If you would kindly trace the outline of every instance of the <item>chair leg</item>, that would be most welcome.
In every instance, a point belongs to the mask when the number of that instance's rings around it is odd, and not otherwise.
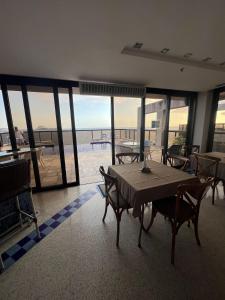
[[[225,180],[222,180],[223,185],[224,197],[225,195]]]
[[[141,221],[139,234],[138,243],[138,247],[141,248],[141,239],[143,226],[144,218],[144,209],[145,205],[143,204],[142,203],[141,214],[140,221]]]
[[[196,218],[196,220],[194,222],[194,227],[196,240],[198,245],[201,246],[201,245],[198,232],[198,218]]]
[[[157,213],[157,210],[155,209],[153,203],[152,205],[152,212],[150,222],[147,228],[144,228],[144,231],[147,232],[148,232],[153,224],[155,218]]]
[[[107,209],[109,204],[106,198],[105,201],[105,211],[103,216],[102,221],[105,222],[105,218],[107,213]]]
[[[171,264],[175,265],[174,264],[175,256],[175,250],[176,234],[176,228],[174,223],[172,226],[172,241],[171,256]]]
[[[19,220],[21,228],[23,226],[23,222],[21,213],[20,210],[21,212],[20,205],[19,198],[20,197],[16,196],[16,204],[19,215]]]
[[[215,190],[216,188],[215,183],[212,187],[212,205],[214,205],[215,199]]]
[[[33,192],[30,192],[31,202],[33,213],[34,219],[33,219],[35,224],[36,232],[39,239],[41,238],[41,237],[38,225],[37,218],[33,202],[32,193]]]
[[[44,162],[42,158],[40,158],[40,163],[43,168],[45,168],[45,166]]]
[[[120,231],[120,225],[121,217],[119,211],[116,213],[117,225],[117,233],[116,246],[119,247],[119,243]]]

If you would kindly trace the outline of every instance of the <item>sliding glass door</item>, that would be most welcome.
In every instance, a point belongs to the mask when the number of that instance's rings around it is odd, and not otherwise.
[[[148,96],[145,100],[145,139],[144,143],[146,148],[149,147],[150,155],[151,159],[160,162],[162,161],[162,149],[164,148],[165,140],[164,142],[165,134],[165,128],[167,113],[167,97],[164,95],[157,95],[153,94]]]
[[[183,145],[186,144],[187,130],[188,121],[189,113],[189,105],[185,97],[171,97],[170,107],[169,120],[168,141],[168,146],[175,144]]]
[[[30,148],[30,145],[28,136],[27,125],[24,108],[23,98],[21,88],[18,86],[8,86],[8,94],[11,111],[14,127],[14,131],[16,139],[17,148],[20,149],[26,148]],[[29,159],[31,162],[31,183],[32,187],[36,187],[33,165],[32,161],[31,152],[28,152],[28,153],[21,155],[20,158]]]
[[[58,91],[59,103],[61,122],[63,145],[65,164],[67,183],[72,183],[78,181],[78,175],[77,158],[76,145],[75,128],[73,128],[74,117],[73,110],[73,101],[70,97],[68,89],[60,88]],[[72,89],[71,91],[71,97],[72,95]]]
[[[41,185],[43,187],[54,186],[62,184],[62,174],[60,158],[57,126],[56,119],[53,91],[51,88],[42,88],[28,87],[28,97],[35,142],[35,146],[38,147],[38,152],[39,170]]]
[[[4,147],[10,147],[11,145],[9,135],[8,125],[6,116],[4,103],[2,94],[2,90],[0,88],[0,150],[2,149],[3,151]],[[4,159],[2,158],[0,160],[1,161]]]
[[[123,152],[136,152],[140,153],[140,148],[141,126],[141,98],[118,97],[114,97],[114,128],[115,128],[114,132],[115,136],[115,154]],[[117,164],[118,162],[116,159],[115,161]]]
[[[173,145],[183,145],[192,143],[193,126],[192,125],[194,117],[195,109],[194,111],[195,101],[195,97],[179,96],[168,95],[158,94],[149,94],[145,100],[145,146],[149,144],[150,148],[151,158],[157,161],[165,161],[165,157],[163,160],[163,153],[166,153],[168,148]]]
[[[218,152],[225,152],[225,92],[221,92],[219,95],[219,98],[217,107],[215,123],[215,127],[213,139],[213,149],[211,150]]]
[[[97,182],[101,181],[102,179],[99,172],[99,166],[103,165],[106,171],[108,166],[112,164],[112,156],[111,133],[111,101],[110,97],[99,96],[77,95],[74,94],[74,108],[76,124],[76,129],[77,143],[79,167],[80,181],[81,184]]]

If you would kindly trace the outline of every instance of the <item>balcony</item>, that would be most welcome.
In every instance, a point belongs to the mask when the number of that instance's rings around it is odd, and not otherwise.
[[[106,168],[112,163],[111,144],[111,131],[108,129],[98,129],[94,130],[76,130],[80,182],[83,184],[101,181],[98,169],[101,164]],[[34,134],[36,145],[41,146],[41,152],[38,161],[41,183],[43,187],[48,186],[62,184],[62,176],[57,131],[53,129],[51,130],[35,130]],[[138,144],[138,134],[136,129],[120,128],[122,129],[115,129],[115,142],[116,152],[122,152],[139,151],[139,147],[132,147],[129,142]],[[74,161],[74,157],[71,130],[63,130],[63,136],[65,160],[67,178],[68,182],[72,182],[76,180]],[[158,130],[150,129],[145,131],[145,140],[151,141],[153,144],[151,152],[151,158],[157,161],[161,161],[161,145],[155,145]],[[174,143],[177,137],[184,135],[184,131],[178,130],[171,130],[169,133],[169,145]],[[9,141],[9,132],[0,133],[0,139],[4,145],[8,145]],[[32,173],[32,185],[35,186],[35,182],[33,172]],[[25,137],[28,141],[27,132],[24,132]],[[101,139],[104,135],[104,141]],[[20,146],[22,147],[29,147],[28,146]]]

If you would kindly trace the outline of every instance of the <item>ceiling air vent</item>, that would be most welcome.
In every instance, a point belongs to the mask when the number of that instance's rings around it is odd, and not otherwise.
[[[80,82],[79,84],[80,90],[80,94],[85,95],[99,95],[104,96],[133,97],[141,97],[141,98],[145,97],[146,91],[145,87],[126,85],[109,83],[105,83],[87,82]]]

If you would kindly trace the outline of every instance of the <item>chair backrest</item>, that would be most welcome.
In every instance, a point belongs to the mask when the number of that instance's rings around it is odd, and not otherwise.
[[[185,157],[189,157],[191,155],[195,153],[199,153],[200,149],[200,146],[198,145],[184,145],[184,155]]]
[[[215,179],[217,177],[218,165],[220,161],[220,158],[209,157],[209,156],[196,153],[194,153],[194,157],[195,157],[197,163],[196,166],[195,175],[201,178],[201,177],[206,179],[209,178],[213,178]]]
[[[117,205],[119,208],[119,194],[117,178],[110,175],[106,173],[103,166],[100,166],[99,171],[102,176],[103,176],[105,184],[105,190],[106,196],[108,200],[111,204],[113,207],[114,205],[114,204],[112,200],[110,192],[114,191],[115,193],[116,191],[117,199]]]
[[[137,152],[131,152],[127,153],[118,153],[117,152],[116,157],[118,160],[119,164],[125,164],[127,161],[127,163],[131,163],[138,162],[139,160],[140,154]]]
[[[181,151],[182,145],[178,145],[174,144],[175,145],[171,145],[168,149],[167,151],[169,155],[179,155]]]
[[[182,184],[178,186],[177,191],[176,212],[176,216],[179,216],[180,212],[179,207],[179,201],[182,199],[189,203],[190,206],[193,210],[193,212],[198,214],[201,202],[207,193],[211,185],[212,185],[213,180],[212,178],[202,183],[199,179],[197,179],[191,183],[186,184]]]
[[[5,164],[1,166],[0,167],[0,202],[16,196],[26,191],[30,190],[30,162],[31,161],[22,159],[20,160],[16,160]]]

